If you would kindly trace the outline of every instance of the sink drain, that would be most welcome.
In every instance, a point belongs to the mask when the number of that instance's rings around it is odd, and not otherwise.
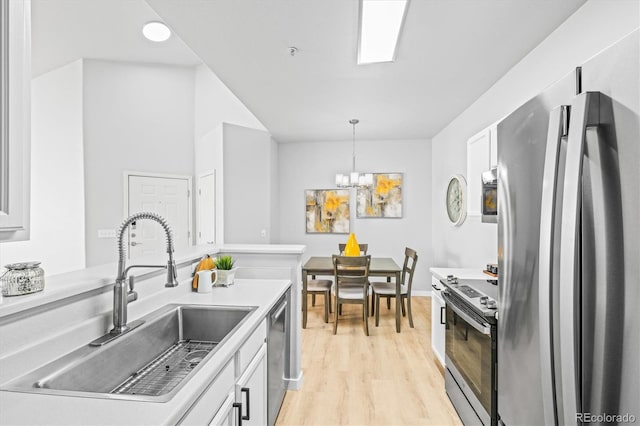
[[[198,350],[191,352],[187,355],[184,357],[184,361],[188,363],[187,368],[192,369],[196,367],[207,355],[210,352],[207,350]]]

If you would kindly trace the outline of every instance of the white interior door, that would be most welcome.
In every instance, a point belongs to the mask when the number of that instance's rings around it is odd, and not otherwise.
[[[213,171],[212,172],[198,176],[198,182],[197,213],[197,244],[213,244],[215,241],[215,175]]]
[[[159,177],[153,176],[128,175],[128,214],[146,211],[157,213],[167,220],[173,232],[175,251],[183,250],[190,246],[190,178]],[[129,258],[134,259],[141,256],[166,253],[166,239],[162,227],[154,221],[142,220],[132,224],[129,228]]]

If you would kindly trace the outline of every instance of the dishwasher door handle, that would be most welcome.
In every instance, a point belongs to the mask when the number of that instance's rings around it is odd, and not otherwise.
[[[277,311],[276,313],[271,315],[271,324],[274,324],[282,314],[285,310],[287,306],[287,302],[285,301],[284,301]]]

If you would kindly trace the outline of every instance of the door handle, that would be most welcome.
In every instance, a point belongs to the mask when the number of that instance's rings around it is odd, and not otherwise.
[[[275,323],[282,314],[286,308],[287,307],[287,303],[288,302],[284,301],[275,314],[271,316],[271,322],[272,324]]]
[[[440,308],[440,324],[445,325],[446,325],[446,318],[444,317],[445,311],[446,313],[446,308],[443,306],[441,307]]]
[[[250,420],[250,388],[246,387],[242,387],[244,388],[241,388],[241,392],[246,394],[246,416],[242,416],[242,420]]]
[[[133,241],[132,243],[131,241],[131,246],[143,245],[142,244],[142,243],[137,242]]]
[[[577,370],[579,352],[576,347],[578,342],[578,332],[575,318],[580,313],[576,296],[580,278],[580,266],[578,260],[581,256],[580,239],[581,225],[582,183],[583,158],[585,150],[587,127],[599,125],[600,92],[585,92],[575,97],[572,103],[572,118],[569,124],[569,134],[566,158],[565,174],[562,203],[562,214],[560,247],[560,298],[563,302],[560,319],[560,361],[562,376],[561,385],[562,389],[563,413],[558,413],[558,421],[567,424],[575,423],[575,413],[582,411],[581,402],[578,394],[579,378]]]
[[[232,404],[232,407],[237,409],[237,417],[236,415],[237,421],[237,426],[242,426],[242,403],[238,403],[236,402]]]
[[[446,303],[451,309],[455,313],[461,318],[469,325],[484,335],[490,335],[491,333],[490,325],[487,323],[480,323],[472,318],[455,304],[450,298],[447,294],[443,294],[443,299],[444,297]]]
[[[556,233],[558,220],[560,220],[561,208],[558,204],[556,196],[559,182],[563,180],[564,169],[563,165],[559,164],[563,136],[567,133],[566,123],[569,117],[570,107],[566,105],[562,105],[555,108],[550,112],[543,176],[540,218],[539,267],[539,325],[542,380],[543,412],[546,424],[555,424],[556,401],[553,377],[553,343],[552,316],[554,301],[552,295],[552,289],[559,284],[553,280],[555,275],[553,268],[555,255],[554,250],[555,243],[559,237]]]

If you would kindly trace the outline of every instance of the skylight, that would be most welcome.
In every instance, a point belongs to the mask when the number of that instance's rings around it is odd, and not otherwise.
[[[400,32],[403,26],[408,0],[360,0],[360,30],[358,48],[358,64],[364,64],[394,61]]]

